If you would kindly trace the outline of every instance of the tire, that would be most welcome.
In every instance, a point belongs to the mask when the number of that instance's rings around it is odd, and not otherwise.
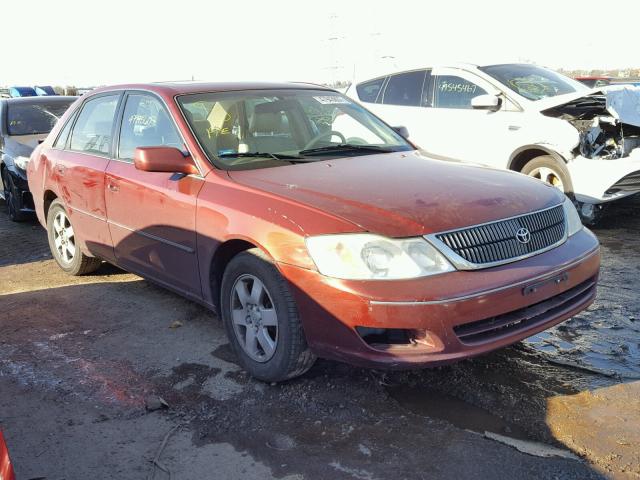
[[[231,259],[224,272],[221,288],[221,312],[223,321],[231,346],[243,368],[255,378],[267,382],[279,382],[303,375],[314,363],[316,358],[308,347],[299,317],[297,307],[287,283],[277,269],[264,253],[258,249],[252,249],[240,253]],[[240,291],[244,291],[244,302],[240,298]],[[258,290],[262,291],[262,295],[254,295]],[[268,343],[273,349],[262,347]],[[256,289],[256,284],[263,289]],[[251,335],[250,329],[255,330]]]
[[[568,197],[573,197],[573,186],[571,180],[570,174],[565,164],[560,162],[550,155],[542,155],[532,159],[522,168],[521,173],[525,174],[546,182],[562,190]]]
[[[3,192],[8,211],[9,219],[15,222],[22,222],[28,219],[29,215],[20,211],[20,206],[18,197],[16,195],[16,188],[11,175],[3,171],[2,176]]]
[[[76,235],[63,204],[57,199],[52,202],[47,217],[47,231],[50,249],[53,257],[56,261],[62,270],[71,275],[76,276],[87,274],[93,272],[100,267],[102,261],[98,258],[89,256],[83,253],[75,241]],[[71,254],[71,247],[73,247],[73,253]]]

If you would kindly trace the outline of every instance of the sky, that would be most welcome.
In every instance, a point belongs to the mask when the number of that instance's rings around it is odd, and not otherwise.
[[[33,85],[37,84],[91,86],[131,82],[186,80],[285,80],[324,83],[335,81],[361,79],[402,68],[464,61],[486,63],[509,61],[530,61],[553,68],[579,69],[640,67],[637,51],[637,19],[640,13],[640,0],[619,0],[609,3],[598,0],[542,0],[530,1],[464,0],[431,2],[415,0],[369,1],[324,0],[320,2],[277,0],[238,0],[231,2],[188,0],[114,0],[106,1],[82,0],[33,0],[13,13],[2,7],[3,58],[0,85]]]

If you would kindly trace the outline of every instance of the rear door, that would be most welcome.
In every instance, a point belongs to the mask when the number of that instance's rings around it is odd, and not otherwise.
[[[383,90],[379,94],[375,104],[366,104],[366,106],[391,126],[406,126],[409,131],[409,138],[418,145],[424,147],[425,142],[429,142],[430,136],[429,125],[425,121],[426,111],[423,92],[429,88],[430,78],[430,70],[423,69],[395,74],[388,77]]]
[[[67,207],[68,213],[78,236],[76,240],[93,254],[108,260],[114,260],[111,239],[106,219],[106,208],[104,195],[105,173],[109,160],[115,125],[115,116],[121,96],[120,92],[99,95],[87,99],[83,104],[80,111],[64,128],[49,154],[58,191]]]
[[[105,191],[107,215],[117,263],[125,268],[178,290],[187,295],[201,298],[201,288],[197,262],[195,220],[197,195],[203,184],[203,178],[198,175],[185,176],[161,172],[147,172],[136,169],[133,162],[135,148],[145,146],[170,146],[185,150],[185,144],[162,99],[150,93],[133,91],[126,94],[119,116],[119,130],[114,157],[107,170]]]

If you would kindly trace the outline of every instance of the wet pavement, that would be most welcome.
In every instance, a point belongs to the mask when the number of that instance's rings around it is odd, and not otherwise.
[[[277,386],[253,381],[236,365],[219,322],[205,309],[106,264],[95,275],[79,278],[66,277],[49,257],[44,230],[34,223],[12,224],[0,215],[0,425],[6,435],[19,478],[75,479],[98,478],[139,479],[173,479],[236,478],[336,479],[541,478],[640,478],[640,304],[635,293],[640,287],[640,199],[618,204],[595,232],[602,243],[603,267],[597,300],[588,311],[524,342],[482,357],[437,369],[402,372],[366,370],[321,360],[302,378]],[[170,407],[149,412],[145,407],[150,398],[162,398]]]

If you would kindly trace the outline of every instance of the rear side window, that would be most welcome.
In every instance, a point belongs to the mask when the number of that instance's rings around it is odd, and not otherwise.
[[[434,92],[434,107],[439,108],[472,109],[471,100],[475,97],[481,95],[486,94],[485,90],[473,83],[460,77],[456,76],[443,75],[437,77]]]
[[[184,146],[175,126],[164,106],[158,99],[149,95],[141,94],[129,94],[127,98],[120,134],[118,158],[126,160],[133,160],[134,152],[137,147],[150,146],[170,146],[183,150]]]
[[[384,104],[412,106],[418,106],[421,104],[423,88],[426,72],[424,69],[419,71],[415,71],[403,73],[391,76],[385,89],[383,101]]]
[[[72,150],[102,155],[108,155],[110,151],[113,123],[119,96],[119,94],[113,95],[103,96],[86,101],[79,115],[71,135],[70,147]]]
[[[22,135],[45,134],[49,133],[53,128],[58,120],[66,111],[73,101],[67,102],[35,103],[8,103],[7,108],[7,126],[9,135]]]
[[[356,86],[358,97],[361,101],[371,103],[375,103],[379,93],[382,88],[385,78],[377,79],[362,83]]]

